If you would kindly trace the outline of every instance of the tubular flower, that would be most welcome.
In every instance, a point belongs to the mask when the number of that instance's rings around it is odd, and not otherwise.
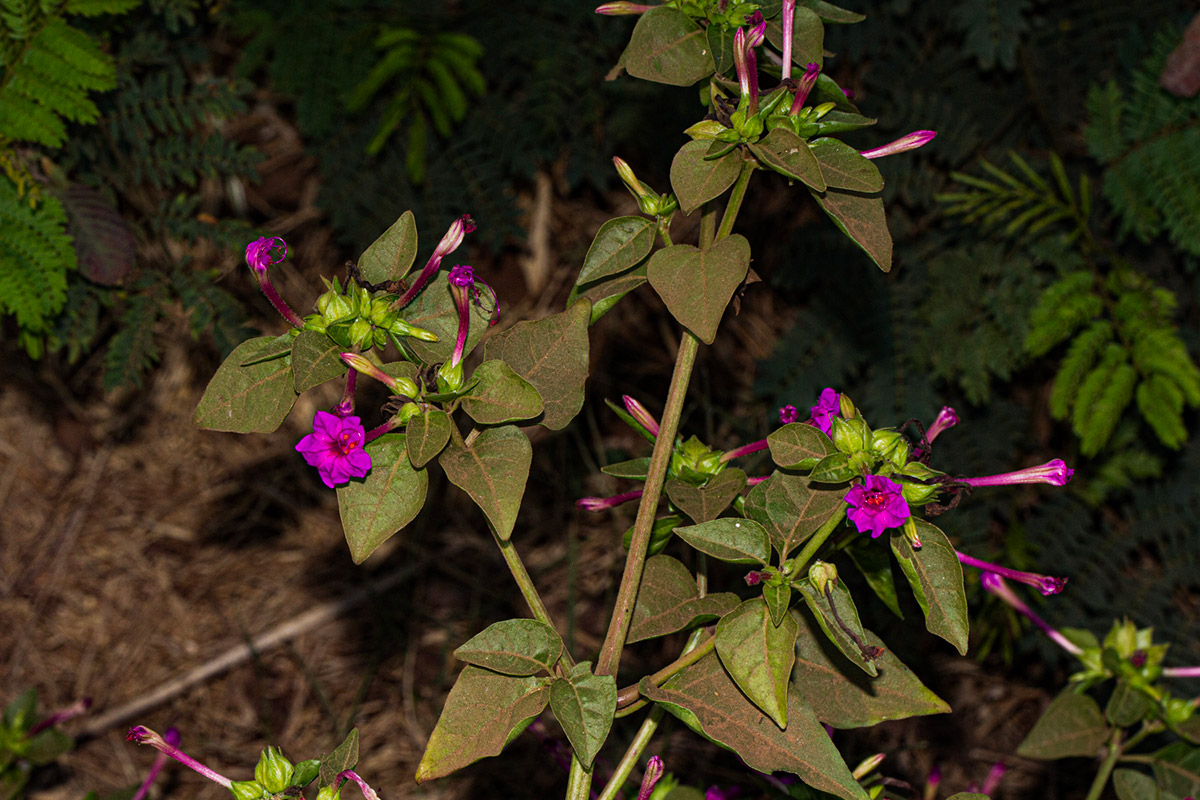
[[[605,498],[597,497],[585,497],[576,501],[576,506],[581,509],[593,512],[597,512],[609,509],[633,500],[640,499],[644,491],[640,489]]]
[[[825,388],[820,394],[817,404],[810,408],[810,423],[823,431],[827,436],[831,434],[832,426],[832,418],[840,415],[840,395],[831,388]]]
[[[746,28],[738,28],[734,38],[733,55],[742,98],[749,104],[745,106],[747,119],[758,112],[758,84],[757,61],[754,48],[761,44],[765,37],[765,22],[751,27],[748,33]]]
[[[719,460],[724,463],[736,458],[742,457],[769,448],[768,440],[763,439],[723,453]]]
[[[622,400],[627,411],[646,431],[657,437],[659,430],[659,424],[645,407],[632,397],[627,395],[623,395]]]
[[[796,0],[783,0],[781,13],[783,45],[782,58],[782,69],[781,76],[782,80],[790,79],[792,63],[793,35]]]
[[[1064,486],[1070,481],[1075,469],[1068,468],[1062,459],[1054,459],[1044,464],[1038,466],[996,475],[973,478],[964,478],[960,481],[974,487],[1042,483],[1057,486]]]
[[[799,418],[797,408],[793,405],[789,404],[779,409],[779,419],[782,424],[788,424],[796,422]]]
[[[960,420],[956,412],[952,407],[944,406],[926,432],[926,438],[928,442],[932,443],[937,436],[944,431],[959,424]]]
[[[958,559],[961,563],[981,570],[985,573],[989,573],[1012,579],[1033,587],[1046,596],[1060,593],[1068,582],[1068,578],[1054,577],[1016,570],[977,559],[961,552],[957,552]]]
[[[254,273],[264,294],[280,314],[294,326],[303,328],[305,324],[303,319],[285,302],[271,283],[268,275],[269,267],[283,261],[287,253],[286,243],[279,237],[265,237],[254,240],[245,248],[245,260]],[[272,251],[279,251],[276,256]]]
[[[816,63],[810,63],[806,65],[805,72],[797,82],[797,86],[793,103],[789,111],[789,115],[795,115],[801,110],[817,80],[820,70],[820,66]]]
[[[936,131],[928,130],[919,130],[908,134],[888,144],[869,150],[859,152],[864,158],[873,159],[920,148],[929,142],[937,135]]]
[[[84,714],[92,706],[92,699],[88,697],[83,697],[66,707],[50,714],[46,717],[29,728],[26,735],[31,737],[48,728]]]
[[[469,215],[463,215],[454,221],[435,249],[427,263],[413,283],[393,305],[392,308],[400,308],[411,302],[426,284],[440,268],[442,260],[461,245],[466,234],[477,230]]]
[[[648,800],[656,783],[657,783],[664,773],[665,767],[664,763],[660,757],[656,755],[651,757],[646,766],[639,792],[637,796],[637,800]]]
[[[352,477],[363,477],[370,471],[372,464],[371,457],[363,448],[365,441],[365,431],[358,416],[349,416],[342,418],[324,411],[317,411],[313,423],[313,432],[302,438],[295,448],[304,458],[309,465],[316,467],[323,482],[330,488],[347,483]]]
[[[649,10],[652,6],[617,0],[618,1],[605,3],[599,6],[595,9],[595,13],[603,15],[615,16],[616,15],[640,15]]]
[[[378,795],[357,773],[352,770],[345,770],[336,776],[335,782],[340,782],[345,780],[349,780],[355,783],[361,790],[365,800],[378,800]]]
[[[207,778],[230,790],[232,783],[229,779],[197,761],[185,753],[158,733],[144,726],[132,726],[127,733],[126,740],[149,745],[171,758],[192,769]]]
[[[170,757],[164,752],[160,752],[156,757],[144,780],[130,800],[144,800],[161,771]],[[163,740],[167,745],[177,748],[181,740],[179,731],[172,727],[167,729],[163,735]]]
[[[1008,587],[1003,578],[993,573],[985,572],[981,577],[981,583],[985,590],[1001,599],[1017,611],[1027,617],[1033,624],[1053,641],[1065,650],[1073,655],[1078,656],[1082,654],[1083,650],[1068,639],[1060,632],[1042,619]]]
[[[872,538],[877,538],[887,529],[899,527],[912,515],[907,502],[903,496],[901,486],[885,477],[868,474],[862,484],[856,484],[846,493],[845,500],[850,507],[847,515],[861,533],[870,531]]]
[[[489,285],[475,277],[471,266],[457,264],[450,272],[448,278],[459,314],[459,322],[456,343],[450,363],[452,367],[457,366],[463,359],[470,320],[470,306],[472,302],[492,315],[493,320],[499,315],[499,305],[495,294]],[[491,309],[485,306],[479,284],[483,286],[491,296]]]

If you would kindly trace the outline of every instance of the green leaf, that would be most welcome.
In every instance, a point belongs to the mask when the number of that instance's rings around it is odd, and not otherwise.
[[[29,765],[18,762],[13,768],[0,771],[0,800],[19,800],[22,796],[22,792],[29,779],[32,770]],[[90,800],[86,796],[84,800]]]
[[[584,387],[589,367],[589,349],[588,328],[592,309],[589,301],[581,300],[573,303],[563,312],[540,320],[519,322],[510,329],[490,338],[485,344],[483,357],[501,359],[536,389],[544,406],[544,414],[541,424],[552,430],[563,429],[578,413],[584,401]]]
[[[650,457],[643,457],[601,467],[601,472],[616,477],[640,480],[645,480],[648,473]]]
[[[715,72],[719,74],[724,74],[734,67],[734,61],[733,48],[736,29],[717,24],[710,24],[706,30],[706,36],[710,50],[713,56]]]
[[[428,330],[438,336],[438,342],[427,342],[412,338],[404,339],[424,364],[434,364],[448,360],[454,351],[458,326],[458,312],[449,289],[446,270],[441,270],[433,277],[413,302],[401,309],[401,317],[411,325]],[[472,302],[470,306],[469,326],[464,355],[469,354],[479,342],[491,322],[491,314]]]
[[[673,158],[670,170],[670,184],[684,213],[689,214],[707,201],[719,196],[732,186],[743,169],[744,160],[738,147],[717,158],[707,159],[707,155],[727,146],[724,142],[699,139],[685,143]]]
[[[914,550],[908,539],[899,531],[893,533],[890,540],[892,549],[925,616],[927,630],[951,643],[962,655],[967,652],[969,625],[962,569],[954,547],[940,530],[924,520],[915,519],[919,537],[923,545],[920,550]]]
[[[1041,759],[1056,759],[1074,756],[1094,757],[1111,735],[1097,702],[1087,695],[1076,693],[1071,687],[1056,696],[1018,748],[1017,753],[1022,756]]]
[[[318,787],[322,788],[334,784],[338,774],[348,769],[353,769],[357,764],[359,756],[359,738],[358,729],[354,728],[337,748],[321,759]]]
[[[672,714],[699,725],[706,737],[738,754],[751,769],[767,773],[785,771],[796,775],[813,788],[849,800],[867,800],[868,796],[855,780],[810,707],[794,688],[787,695],[787,729],[781,730],[744,696],[726,672],[717,654],[708,654],[659,688],[644,680],[638,685],[642,695],[665,706]]]
[[[599,280],[585,287],[574,287],[568,298],[568,303],[572,304],[579,299],[587,299],[592,303],[592,307],[589,325],[593,325],[618,302],[626,295],[647,282],[645,265],[644,264],[626,273],[612,278]]]
[[[832,604],[827,596],[820,593],[810,581],[806,579],[796,583],[822,631],[849,660],[873,678],[879,673],[875,662],[882,652],[877,655],[866,642],[865,634],[852,596],[841,580],[828,584],[833,600]],[[864,653],[864,646],[869,651]]]
[[[810,469],[820,460],[834,451],[832,442],[819,428],[803,423],[791,423],[774,430],[767,438],[768,444],[773,462],[784,469]]]
[[[477,423],[488,425],[529,419],[542,413],[543,407],[541,398],[534,386],[517,374],[502,360],[489,360],[481,364],[472,375],[478,382],[471,392],[462,398],[462,407]]]
[[[72,737],[55,728],[51,727],[43,730],[34,736],[27,742],[23,757],[34,767],[42,766],[51,763],[74,748],[74,741]]]
[[[818,14],[798,2],[793,19],[793,35],[792,60],[794,64],[804,66],[810,63],[822,64],[824,48],[823,43],[824,27]],[[768,21],[766,32],[767,39],[778,51],[783,51],[782,19]]]
[[[554,629],[545,623],[532,619],[511,619],[494,623],[473,637],[454,651],[455,657],[464,662],[508,675],[519,676],[531,676],[543,671],[551,671],[563,653],[563,641]]]
[[[310,330],[303,330],[296,336],[292,349],[292,365],[295,392],[300,393],[345,374],[348,368],[338,355],[346,349],[333,342],[326,334]]]
[[[1181,797],[1193,796],[1200,793],[1200,749],[1180,741],[1171,744],[1153,754],[1154,761],[1152,765],[1157,785],[1161,791]]]
[[[1106,705],[1105,716],[1112,725],[1123,728],[1131,726],[1142,720],[1155,711],[1156,704],[1149,697],[1132,686],[1128,680],[1119,679]]]
[[[828,188],[824,193],[813,192],[813,196],[824,211],[835,223],[840,230],[865,251],[882,271],[890,272],[892,259],[892,238],[887,226],[882,199],[877,196],[867,196]]]
[[[844,504],[844,491],[813,489],[808,478],[776,472],[771,477],[754,487],[746,497],[744,509],[746,516],[762,524],[766,529],[772,544],[780,555],[781,561],[786,559],[792,551],[806,540]]]
[[[825,192],[827,187],[820,165],[807,143],[791,131],[783,128],[777,128],[757,143],[748,146],[763,164],[786,177],[800,181],[816,192]]]
[[[507,540],[513,530],[528,476],[532,455],[532,448],[526,435],[514,425],[483,430],[470,446],[460,447],[453,443],[440,455],[439,462],[451,482],[466,492],[486,516],[492,528],[502,540]]]
[[[578,286],[624,272],[641,262],[650,252],[654,243],[656,228],[654,221],[637,216],[624,216],[608,220],[601,226],[588,250],[576,281]]]
[[[708,46],[704,29],[682,12],[667,7],[655,7],[640,16],[628,45],[621,57],[621,61],[628,73],[634,77],[675,86],[689,86],[714,73],[715,65]]]
[[[373,284],[380,284],[401,279],[409,272],[416,256],[418,243],[417,229],[412,211],[406,211],[379,237],[363,252],[358,261],[358,267],[364,279]]]
[[[406,428],[408,455],[413,467],[422,468],[442,451],[448,442],[451,434],[452,421],[445,412],[435,409],[415,416],[409,421]]]
[[[204,429],[242,433],[269,433],[276,430],[290,411],[296,399],[290,356],[243,366],[246,362],[255,358],[263,349],[274,345],[276,337],[257,337],[242,343],[228,356],[211,379],[194,413],[193,421],[196,426]]]
[[[676,320],[707,344],[711,344],[726,307],[749,270],[750,248],[746,238],[736,234],[723,239],[704,252],[691,245],[675,245],[655,251],[647,265],[647,278]]]
[[[891,565],[891,559],[887,550],[873,542],[865,542],[862,546],[848,548],[848,555],[861,573],[872,590],[898,618],[904,618],[899,602]]]
[[[828,187],[866,193],[874,193],[882,191],[884,184],[883,177],[872,161],[859,154],[857,150],[838,139],[832,138],[821,138],[809,142],[810,149],[819,163],[822,174]]]
[[[5,706],[3,714],[3,727],[11,730],[26,731],[36,722],[35,718],[37,713],[38,697],[36,689],[30,688],[21,693]]]
[[[792,590],[787,583],[769,583],[763,586],[763,598],[769,610],[772,623],[776,626],[781,625],[783,618],[788,612],[790,606]]]
[[[553,714],[563,728],[577,757],[587,771],[591,769],[595,757],[606,740],[614,718],[617,700],[617,689],[615,678],[610,675],[599,676],[592,674],[590,661],[576,664],[566,679],[556,678],[550,687],[550,704]]]
[[[372,468],[365,478],[351,480],[348,484],[337,489],[337,494],[341,521],[354,563],[361,563],[382,544],[415,518],[423,507],[428,487],[428,473],[414,468],[408,459],[405,434],[391,433],[369,442],[365,448],[372,458]]]
[[[1117,769],[1112,775],[1112,784],[1119,800],[1161,800],[1161,796],[1153,778],[1135,770],[1129,769]]]
[[[667,635],[702,623],[707,624],[723,616],[739,604],[737,596],[731,593],[710,594],[700,597],[695,579],[683,564],[670,556],[656,555],[647,560],[632,618],[627,642],[632,643]]]
[[[673,504],[690,516],[695,523],[703,523],[716,519],[740,493],[746,484],[746,475],[741,469],[728,468],[711,478],[704,487],[698,488],[677,479],[669,479],[666,484],[666,493]]]
[[[883,655],[875,662],[879,675],[873,679],[848,661],[835,647],[811,619],[803,617],[796,647],[797,657],[793,673],[793,684],[810,704],[821,721],[839,729],[873,726],[883,721],[950,712],[950,706],[925,686],[873,632],[864,629],[864,640],[869,645],[883,649]]]
[[[292,330],[272,339],[270,344],[265,345],[251,357],[241,364],[241,366],[248,366],[286,356],[291,354],[295,338]]]
[[[470,665],[463,669],[450,692],[416,772],[415,781],[419,783],[445,776],[481,758],[497,755],[544,710],[549,700],[548,678],[508,676]]]
[[[295,765],[290,785],[295,786],[305,787],[319,776],[319,772],[321,761],[320,759],[309,759],[296,763]]]
[[[797,620],[786,614],[779,625],[775,625],[763,598],[753,598],[744,602],[724,616],[716,627],[716,650],[724,667],[741,690],[782,729],[787,727],[787,691],[795,656],[795,643],[798,631]]]
[[[809,479],[815,482],[832,484],[843,483],[858,475],[851,465],[847,454],[839,452],[834,452],[815,463],[810,472]]]
[[[770,558],[770,544],[767,531],[763,526],[753,520],[733,517],[726,517],[691,526],[677,527],[675,533],[700,552],[727,563],[766,566]]]
[[[822,0],[798,0],[798,6],[802,6],[812,10],[818,15],[823,22],[831,23],[850,24],[860,22],[866,19],[866,15],[844,9]]]

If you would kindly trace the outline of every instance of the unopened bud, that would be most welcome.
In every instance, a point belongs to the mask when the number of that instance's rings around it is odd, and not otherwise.
[[[886,757],[884,753],[879,753],[863,760],[852,772],[853,777],[857,780],[861,780],[868,775],[878,767]]]
[[[289,786],[294,769],[292,763],[286,759],[278,748],[269,745],[262,753],[259,761],[255,768],[255,780],[270,793],[277,794],[281,792]]]
[[[852,419],[858,416],[857,410],[854,404],[845,393],[840,393],[839,399],[840,416],[845,419]]]
[[[862,453],[868,450],[872,439],[872,433],[865,423],[861,418],[845,419],[834,416],[831,420],[831,438],[838,451],[848,454]]]
[[[255,780],[247,781],[232,781],[230,789],[234,796],[238,800],[261,800],[266,794],[263,786]]]
[[[330,785],[321,788],[316,796],[316,800],[340,800],[340,789]]]
[[[890,461],[896,468],[903,468],[908,462],[910,451],[909,445],[900,433],[893,430],[882,429],[873,432],[871,437],[870,450],[878,459]]]
[[[825,595],[827,588],[832,584],[836,583],[838,579],[838,574],[836,566],[828,562],[816,561],[809,567],[808,576],[809,580],[820,595]]]

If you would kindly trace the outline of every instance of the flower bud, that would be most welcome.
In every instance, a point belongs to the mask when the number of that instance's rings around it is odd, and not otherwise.
[[[351,318],[354,314],[354,303],[339,291],[335,285],[317,299],[317,309],[327,324]]]
[[[320,788],[316,797],[316,800],[340,800],[340,788],[336,788],[331,785]]]
[[[248,781],[232,781],[230,789],[234,796],[238,800],[260,800],[267,794],[261,784],[254,780]]]
[[[883,761],[886,757],[884,753],[879,753],[863,760],[852,772],[853,777],[857,780],[861,780],[877,768]]]
[[[863,452],[867,450],[872,440],[872,433],[862,418],[846,419],[834,416],[831,420],[831,438],[836,448],[841,452],[848,454],[854,454]]]
[[[838,397],[840,414],[842,418],[849,420],[857,417],[858,413],[854,404],[845,393],[841,393]]]
[[[390,303],[386,297],[373,299],[370,304],[369,320],[376,326],[386,329],[390,328],[399,317],[399,312],[391,310]]]
[[[397,336],[402,336],[416,339],[427,342],[435,342],[439,341],[439,337],[434,332],[414,326],[401,319],[396,319],[388,328],[390,332]]]
[[[286,759],[278,748],[269,745],[262,753],[259,761],[255,768],[255,780],[270,793],[277,794],[281,792],[289,786],[294,769],[292,763]]]
[[[370,322],[361,318],[355,319],[350,325],[348,331],[349,340],[355,345],[362,349],[370,349],[374,344],[374,332],[373,327]]]
[[[910,451],[908,443],[900,433],[894,430],[883,429],[872,432],[870,450],[878,459],[890,461],[898,469],[902,469],[908,462]]]
[[[813,586],[819,594],[823,596],[830,584],[836,583],[838,579],[837,567],[830,563],[815,560],[808,570],[808,577]]]
[[[439,393],[448,393],[460,391],[464,383],[464,376],[462,363],[455,364],[449,361],[445,361],[437,372],[437,384]]]

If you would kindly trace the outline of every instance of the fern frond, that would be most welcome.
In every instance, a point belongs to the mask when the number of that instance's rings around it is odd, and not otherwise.
[[[1103,349],[1112,341],[1114,332],[1111,324],[1103,320],[1097,320],[1073,339],[1064,356],[1054,381],[1049,401],[1051,413],[1056,419],[1066,419],[1082,383],[1093,368]]]
[[[955,5],[952,15],[953,22],[965,33],[964,49],[975,58],[983,69],[990,69],[997,64],[1007,70],[1014,69],[1017,47],[1022,34],[1030,28],[1026,18],[1030,8],[1030,0],[963,0]]]
[[[1099,452],[1108,441],[1122,414],[1132,399],[1138,373],[1128,361],[1128,352],[1120,344],[1110,343],[1106,347],[1101,361],[1085,379],[1078,392],[1072,416],[1073,426],[1081,441],[1081,452],[1088,457]]]
[[[64,7],[65,13],[75,15],[90,17],[105,15],[119,15],[127,13],[140,5],[143,0],[67,0]]]
[[[59,201],[51,196],[46,196],[35,210],[19,195],[14,185],[6,179],[0,179],[0,312],[14,315],[21,328],[36,334],[44,330],[47,323],[62,307],[66,293],[66,273],[76,267],[76,256],[67,232],[67,215]]]
[[[1041,356],[1067,338],[1079,327],[1100,314],[1103,308],[1102,298],[1095,293],[1095,280],[1092,274],[1086,271],[1076,271],[1067,274],[1043,292],[1031,316],[1030,330],[1025,342],[1025,348],[1030,355]]]
[[[106,391],[112,391],[121,386],[140,386],[144,375],[159,359],[159,351],[154,330],[161,313],[161,300],[153,285],[141,285],[142,292],[129,295],[119,323],[119,330],[112,338],[105,353],[103,383]]]
[[[1161,441],[1169,447],[1177,449],[1185,443],[1188,437],[1188,432],[1182,420],[1182,412],[1184,399],[1182,391],[1176,383],[1160,374],[1154,374],[1140,383],[1137,388],[1136,397],[1139,410]]]

